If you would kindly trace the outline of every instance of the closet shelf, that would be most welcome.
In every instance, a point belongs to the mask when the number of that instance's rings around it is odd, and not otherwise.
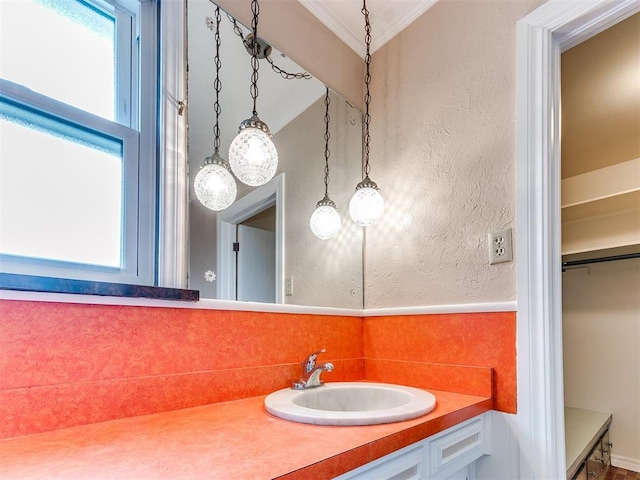
[[[583,204],[594,202],[602,199],[619,196],[631,192],[640,192],[640,158],[631,160],[596,170],[562,180],[561,203],[563,209]]]
[[[640,158],[625,162],[562,180],[562,254],[567,255],[630,246],[640,246]]]

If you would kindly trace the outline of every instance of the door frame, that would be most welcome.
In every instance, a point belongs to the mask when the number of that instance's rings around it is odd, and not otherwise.
[[[584,0],[578,1],[550,0],[518,22],[517,33],[517,247],[518,254],[517,271],[517,347],[518,355],[517,378],[518,399],[517,432],[520,448],[520,479],[566,478],[566,467],[564,433],[564,415],[562,331],[561,233],[560,172],[560,54],[635,13],[640,12],[640,0]]]
[[[236,240],[236,226],[244,221],[265,210],[275,205],[276,213],[276,224],[275,239],[276,247],[275,258],[276,264],[275,269],[276,303],[283,303],[284,295],[284,247],[285,209],[284,205],[285,187],[285,173],[280,173],[266,184],[255,189],[235,202],[231,206],[217,214],[217,245],[216,249],[218,274],[216,290],[217,298],[223,300],[235,300],[236,270],[235,254],[233,250],[233,244]]]

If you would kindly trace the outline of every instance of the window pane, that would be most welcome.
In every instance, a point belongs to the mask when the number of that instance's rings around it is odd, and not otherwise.
[[[122,263],[123,173],[122,142],[103,135],[56,119],[3,99],[0,103],[0,236],[0,254],[120,268]]]
[[[37,92],[111,120],[115,120],[116,83],[115,78],[116,52],[115,41],[116,29],[115,18],[84,1],[76,0],[0,0],[0,77],[25,86]]]

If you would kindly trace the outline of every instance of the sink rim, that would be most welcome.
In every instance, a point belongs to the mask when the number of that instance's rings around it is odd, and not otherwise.
[[[432,393],[418,388],[395,384],[375,382],[331,382],[315,389],[304,390],[282,389],[267,395],[264,401],[264,405],[267,412],[277,417],[299,423],[322,425],[371,425],[396,422],[416,418],[432,411],[436,404],[436,398]],[[322,410],[296,405],[293,401],[308,393],[318,389],[372,389],[401,391],[410,394],[411,401],[399,406],[373,410],[353,411]]]

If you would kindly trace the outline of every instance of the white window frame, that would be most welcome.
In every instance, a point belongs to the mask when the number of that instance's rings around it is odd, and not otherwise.
[[[187,151],[186,56],[186,2],[178,1],[163,1],[160,7],[160,85],[160,131],[159,206],[158,270],[157,285],[174,288],[187,288],[188,260],[188,195],[189,189]]]
[[[1,272],[83,280],[146,285],[153,285],[155,281],[156,247],[156,203],[158,183],[156,179],[157,107],[158,86],[157,61],[157,49],[158,1],[118,0],[93,0],[96,5],[116,16],[116,22],[125,27],[117,36],[118,60],[120,64],[139,66],[131,69],[132,76],[118,68],[116,122],[105,119],[37,93],[14,83],[0,79],[0,93],[9,99],[34,109],[54,116],[83,128],[103,133],[123,142],[124,217],[123,222],[123,268],[97,267],[81,264],[48,260],[39,260],[0,255]],[[130,49],[127,45],[124,36],[131,38]]]

